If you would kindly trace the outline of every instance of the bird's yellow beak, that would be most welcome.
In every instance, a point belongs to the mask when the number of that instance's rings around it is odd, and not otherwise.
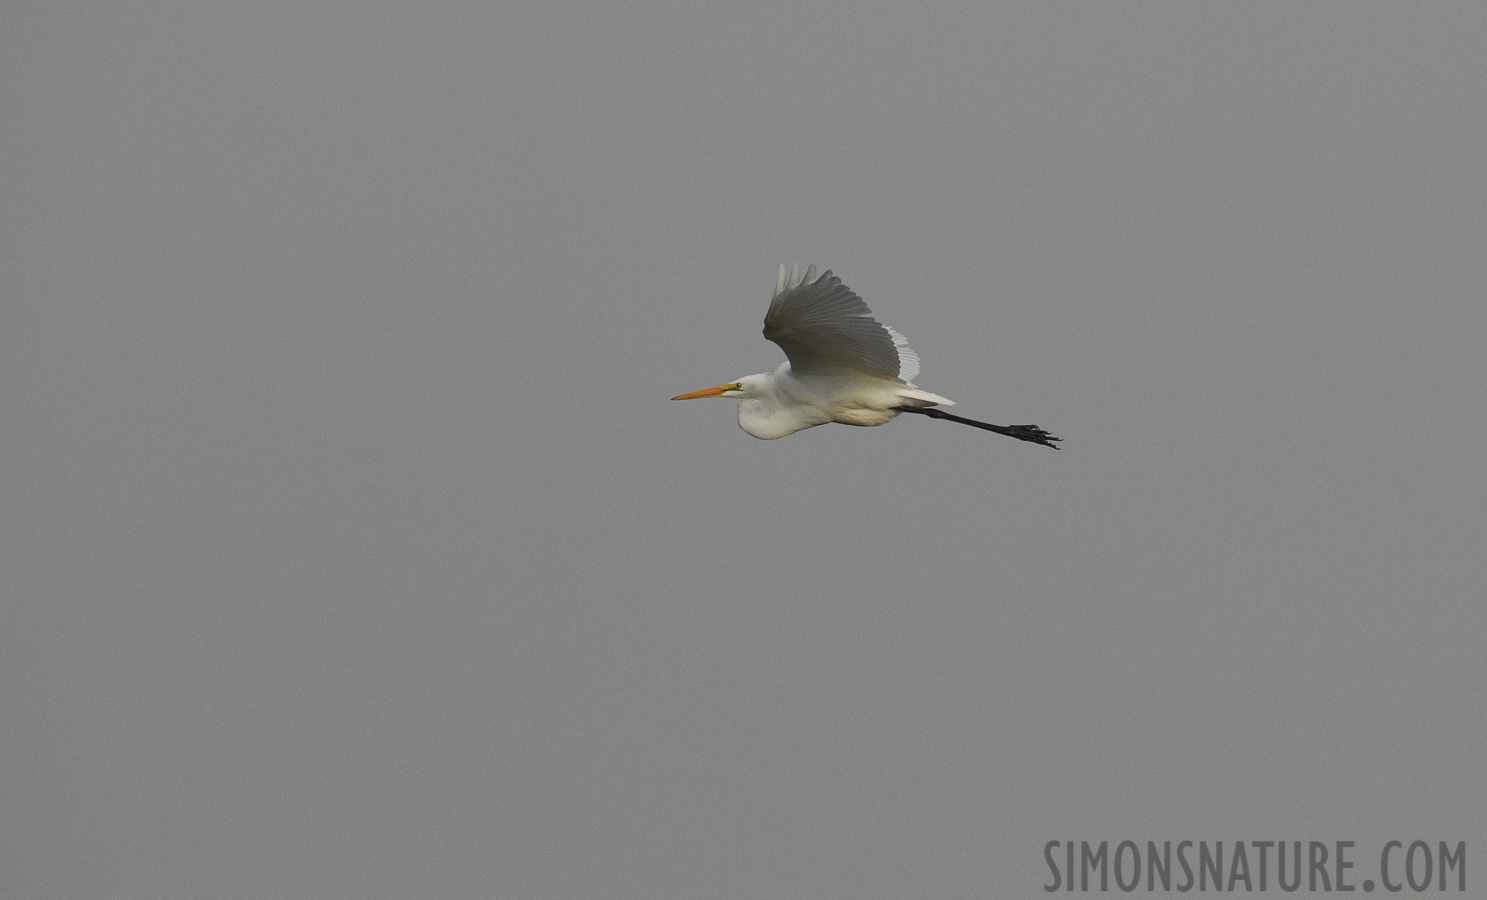
[[[721,396],[726,392],[732,390],[737,390],[741,387],[737,382],[688,393],[672,398],[674,400],[681,400]]]

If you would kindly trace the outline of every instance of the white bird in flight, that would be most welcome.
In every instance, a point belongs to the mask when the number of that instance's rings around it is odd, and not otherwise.
[[[772,372],[751,375],[731,383],[674,397],[679,400],[709,397],[739,398],[738,417],[741,428],[758,439],[774,439],[832,421],[857,426],[880,426],[903,412],[958,422],[1056,449],[1059,440],[1036,426],[1000,426],[956,416],[934,407],[955,402],[916,387],[911,381],[919,373],[920,361],[902,334],[874,319],[867,304],[828,270],[817,279],[812,265],[801,278],[797,264],[788,274],[782,264],[762,334],[783,349],[788,359]]]

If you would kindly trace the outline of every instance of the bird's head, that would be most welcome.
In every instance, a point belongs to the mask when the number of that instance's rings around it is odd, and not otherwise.
[[[728,384],[675,396],[672,400],[681,400],[711,397],[745,397],[742,381]]]
[[[771,377],[767,374],[748,376],[734,382],[677,396],[672,400],[681,400],[714,397],[745,399],[759,397],[768,386],[764,382]]]

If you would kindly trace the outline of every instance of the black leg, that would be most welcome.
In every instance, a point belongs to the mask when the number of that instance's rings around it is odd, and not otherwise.
[[[1051,435],[1036,426],[1000,426],[954,415],[934,407],[898,407],[897,411],[923,415],[927,417],[952,421],[991,431],[1021,440],[1038,444],[1056,449],[1060,449],[1055,442],[1062,440]]]

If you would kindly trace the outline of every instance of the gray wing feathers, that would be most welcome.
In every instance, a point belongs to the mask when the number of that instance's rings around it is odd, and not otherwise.
[[[765,319],[764,336],[779,345],[789,358],[792,370],[802,374],[846,370],[863,372],[889,379],[906,381],[917,374],[917,359],[903,342],[902,337],[873,318],[867,304],[828,270],[812,282],[813,267],[797,282],[798,269],[791,272],[787,280],[782,266],[773,299]],[[914,361],[911,366],[901,365],[900,347]],[[915,369],[901,376],[901,369]]]

